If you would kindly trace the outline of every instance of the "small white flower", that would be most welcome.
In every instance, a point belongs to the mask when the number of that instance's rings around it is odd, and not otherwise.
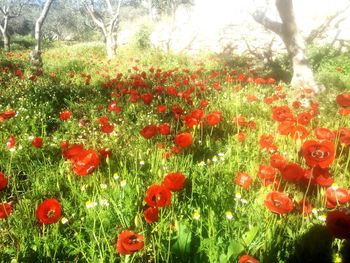
[[[241,201],[241,203],[246,204],[248,203],[248,200],[242,198]]]
[[[241,194],[240,193],[236,193],[235,195],[235,199],[239,199],[238,200],[242,198]]]
[[[114,173],[113,177],[116,181],[117,180],[119,179],[119,175],[116,173]]]
[[[317,217],[318,219],[319,220],[323,222],[327,221],[326,220],[326,215],[322,214],[324,215],[321,215]]]
[[[29,136],[28,139],[30,141],[31,141],[36,137],[32,136]]]
[[[198,210],[195,210],[193,214],[193,219],[198,220],[200,219],[200,214]]]
[[[226,211],[226,213],[225,214],[227,219],[230,220],[233,218],[233,213],[230,211]]]
[[[107,189],[108,185],[107,187],[107,184],[100,184],[101,189]]]
[[[66,217],[62,217],[61,219],[61,223],[64,224],[68,223],[68,219]]]
[[[143,160],[139,162],[139,163],[142,167],[145,163]]]
[[[96,207],[98,204],[97,202],[87,201],[86,204],[86,208],[89,209]]]
[[[122,180],[120,183],[121,188],[122,187],[125,187],[127,183],[126,180]]]
[[[100,201],[99,199],[99,204],[102,206],[109,206],[109,203],[107,199],[101,199]]]

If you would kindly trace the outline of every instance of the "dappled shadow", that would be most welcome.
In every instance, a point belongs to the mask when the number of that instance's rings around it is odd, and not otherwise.
[[[300,239],[295,242],[295,252],[291,256],[287,262],[290,263],[328,263],[333,262],[332,255],[332,243],[334,239],[327,230],[325,226],[319,225],[315,225],[306,233]]]

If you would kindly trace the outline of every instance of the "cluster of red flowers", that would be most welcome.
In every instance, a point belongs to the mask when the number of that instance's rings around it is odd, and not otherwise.
[[[70,160],[73,164],[73,169],[74,173],[81,176],[85,176],[91,173],[99,166],[100,162],[99,156],[97,152],[95,150],[91,149],[86,150],[83,145],[79,144],[68,145],[70,143],[66,141],[61,144],[62,153],[63,157],[67,160]]]
[[[163,181],[161,185],[153,185],[148,188],[146,192],[145,201],[149,207],[144,211],[144,216],[147,223],[151,224],[158,220],[159,212],[159,208],[165,207],[169,205],[171,201],[172,192],[178,192],[182,190],[185,184],[186,179],[185,175],[179,172],[173,172],[175,173],[170,173],[165,176]]]
[[[11,213],[12,209],[11,204],[8,202],[3,202],[5,203],[0,203],[0,219],[4,219],[8,217]],[[0,192],[6,188],[8,184],[8,179],[3,172],[0,171]]]

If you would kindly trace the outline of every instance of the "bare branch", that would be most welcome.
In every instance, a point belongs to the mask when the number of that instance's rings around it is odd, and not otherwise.
[[[311,43],[317,38],[318,38],[324,34],[325,32],[330,26],[333,21],[342,14],[346,12],[350,7],[350,4],[349,4],[343,9],[339,10],[332,15],[328,16],[324,22],[319,26],[315,29],[311,31],[309,35],[306,39],[306,43],[310,44]],[[335,27],[340,26],[338,25],[346,19],[344,18],[342,19],[340,19],[335,25]]]
[[[256,12],[251,14],[255,21],[262,25],[268,29],[274,32],[279,35],[283,34],[282,33],[282,23],[275,21],[274,21],[267,17],[265,13],[261,11],[256,11]]]

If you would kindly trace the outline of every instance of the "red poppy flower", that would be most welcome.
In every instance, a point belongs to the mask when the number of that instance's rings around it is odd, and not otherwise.
[[[73,170],[75,174],[82,176],[84,176],[91,173],[98,167],[100,162],[98,154],[93,150],[83,150],[77,157],[74,161],[74,165]]]
[[[145,201],[149,206],[154,207],[165,207],[169,205],[171,201],[171,191],[167,188],[163,186],[159,185],[153,185],[148,188],[146,192]]]
[[[246,137],[245,133],[241,132],[239,132],[236,136],[239,142],[243,142],[244,141]]]
[[[124,255],[131,254],[137,251],[142,249],[144,246],[144,236],[140,234],[128,230],[124,230],[124,231],[120,233],[117,239],[116,246],[116,248],[119,254]]]
[[[332,141],[335,137],[335,133],[330,130],[326,128],[316,128],[314,131],[316,137],[320,140],[327,140]]]
[[[147,94],[142,94],[141,97],[145,104],[147,104],[147,105],[151,103],[153,99],[153,95],[149,93],[145,93]]]
[[[304,157],[306,162],[310,167],[319,166],[323,168],[329,167],[332,163],[334,159],[335,151],[333,142],[325,141],[318,142],[313,140],[310,140],[303,143],[302,148],[302,153]]]
[[[219,112],[213,112],[209,114],[206,117],[206,119],[209,125],[214,126],[218,124],[221,120],[221,113]]]
[[[201,109],[196,109],[192,111],[191,114],[192,118],[194,118],[198,120],[198,121],[202,119],[204,115],[204,111]]]
[[[9,119],[15,116],[15,114],[16,114],[14,110],[10,109],[0,114],[0,122],[2,121],[6,121],[4,120]]]
[[[102,147],[104,148],[100,149],[99,153],[102,157],[106,159],[107,157],[111,157],[113,153],[112,150],[112,149],[106,147]]]
[[[12,210],[11,204],[6,202],[7,203],[0,203],[0,218],[3,219],[7,218],[7,217],[11,214]]]
[[[277,121],[279,122],[286,121],[293,121],[294,119],[293,113],[292,113],[291,109],[287,106],[276,106],[272,108],[272,118]]]
[[[266,134],[262,134],[260,138],[259,143],[260,147],[264,149],[264,148],[266,149],[270,147],[273,143],[274,141],[274,137],[272,135]]]
[[[290,163],[280,170],[282,178],[288,181],[295,182],[296,182],[302,179],[304,175],[304,169],[299,166],[298,164],[294,163]]]
[[[156,207],[149,207],[144,211],[144,215],[145,221],[149,224],[151,224],[157,221],[159,216],[159,209]]]
[[[8,183],[8,179],[6,178],[4,173],[2,172],[0,172],[0,191],[6,188]]]
[[[271,211],[278,214],[283,214],[291,212],[293,209],[293,202],[288,196],[283,193],[274,191],[275,192],[270,192],[266,197],[264,203],[267,208]]]
[[[191,129],[196,125],[198,125],[199,122],[198,119],[192,117],[192,115],[188,115],[184,116],[184,119],[186,127],[187,127]]]
[[[60,220],[61,214],[61,205],[57,199],[53,198],[49,199],[44,200],[41,204],[40,203],[36,210],[36,216],[40,223],[45,224],[51,224],[55,223]]]
[[[84,146],[81,144],[73,144],[68,148],[64,148],[62,152],[63,157],[67,160],[70,160],[74,162],[77,157],[77,155],[78,157],[83,150],[84,152]]]
[[[238,260],[238,263],[259,263],[259,261],[251,256],[249,255],[245,255],[241,256]]]
[[[350,107],[350,93],[341,93],[343,94],[339,94],[336,98],[336,100],[337,104],[341,106],[342,107]]]
[[[179,134],[175,137],[175,144],[180,147],[185,148],[189,147],[192,143],[192,135],[190,133],[184,132]]]
[[[333,203],[336,207],[337,204],[344,204],[350,201],[350,195],[347,189],[339,187],[329,187],[326,192],[327,202],[331,203],[330,205],[331,207]]]
[[[258,173],[258,177],[263,180],[271,180],[273,181],[275,177],[276,173],[276,171],[274,167],[268,165],[262,164],[259,167]]]
[[[186,178],[183,173],[178,172],[174,172],[176,173],[170,173],[166,175],[163,181],[162,186],[163,186],[173,192],[181,191],[183,188],[185,184]]]
[[[114,125],[109,123],[105,123],[107,124],[103,124],[101,127],[101,131],[104,133],[107,133],[108,134],[113,132],[114,130]]]
[[[121,109],[118,105],[117,107],[117,103],[116,101],[112,101],[107,107],[107,110],[110,112],[120,113],[121,111]]]
[[[316,166],[310,169],[306,170],[305,169],[304,179],[307,184],[311,179],[311,184],[316,185],[318,185],[324,187],[329,187],[332,185],[334,181],[331,174],[330,173],[328,168],[322,168],[318,166]]]
[[[294,127],[291,131],[291,135],[292,139],[296,140],[298,139],[302,140],[306,138],[309,134],[309,131],[306,129],[307,128],[301,125],[298,125]]]
[[[162,125],[161,123],[158,127],[158,130],[161,135],[169,135],[171,132],[170,125],[167,123],[163,123]]]
[[[158,127],[155,125],[148,125],[142,129],[140,133],[145,139],[149,139],[155,136],[158,132]]]
[[[287,135],[291,133],[292,129],[293,131],[295,127],[295,122],[293,121],[282,121],[284,122],[280,122],[280,124],[279,124],[277,129],[279,134],[283,135]]]
[[[244,188],[244,189],[248,189],[251,184],[253,180],[251,176],[244,172],[238,172],[236,176],[235,183],[240,186]]]
[[[350,215],[342,211],[339,211],[335,210],[337,211],[332,211],[327,214],[326,223],[327,228],[332,235],[336,238],[343,239],[350,239]]]
[[[283,169],[287,164],[288,163],[286,159],[281,155],[276,153],[277,154],[272,154],[270,157],[270,165],[275,168],[279,169]]]
[[[12,135],[11,135],[8,140],[6,145],[8,149],[13,149],[15,147],[16,143],[16,138]]]
[[[337,135],[339,135],[339,140],[341,143],[346,145],[350,145],[350,129],[348,128],[339,128],[337,132]]]
[[[299,114],[297,118],[298,123],[302,125],[308,125],[310,122],[313,116],[309,113],[307,112],[303,112]]]
[[[41,148],[43,144],[43,138],[39,137],[37,137],[33,139],[31,143],[32,143],[33,146],[37,148]]]
[[[342,116],[349,116],[350,114],[350,108],[340,108],[338,111],[338,113]]]
[[[64,112],[60,112],[59,117],[61,121],[66,121],[70,119],[72,114],[70,111],[62,111]]]
[[[167,108],[166,105],[161,105],[157,106],[157,111],[160,113],[164,113],[165,112]]]

